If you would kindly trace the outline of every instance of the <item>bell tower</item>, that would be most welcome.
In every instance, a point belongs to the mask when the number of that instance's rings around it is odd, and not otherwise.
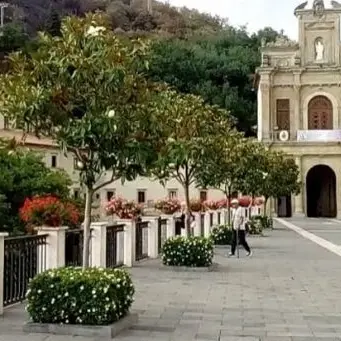
[[[306,2],[298,6],[295,10],[295,14],[299,22],[299,42],[301,54],[301,60],[302,66],[308,67],[311,66],[319,67],[328,66],[335,67],[341,65],[340,52],[340,26],[341,4],[336,1],[332,1],[327,5],[324,0],[314,0],[312,6]]]

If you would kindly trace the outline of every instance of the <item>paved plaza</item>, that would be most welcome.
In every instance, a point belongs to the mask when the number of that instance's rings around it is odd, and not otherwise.
[[[139,313],[139,322],[134,328],[121,334],[116,340],[123,341],[190,341],[194,340],[203,341],[324,341],[341,340],[341,258],[333,253],[281,225],[276,222],[274,231],[265,232],[268,236],[248,238],[254,249],[254,256],[250,259],[246,258],[243,250],[240,259],[228,259],[224,257],[225,251],[218,248],[215,261],[220,265],[216,272],[206,273],[172,272],[161,268],[158,261],[147,261],[132,270],[137,292],[133,310]],[[70,341],[95,341],[91,338],[56,336],[37,334],[24,335],[21,330],[26,317],[22,305],[20,305],[5,311],[5,316],[0,322],[0,341]],[[293,219],[288,221],[336,244],[341,244],[341,222],[334,220]]]

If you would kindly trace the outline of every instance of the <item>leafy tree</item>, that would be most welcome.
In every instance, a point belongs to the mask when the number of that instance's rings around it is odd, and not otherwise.
[[[5,230],[11,232],[22,232],[23,227],[18,218],[18,212],[27,197],[31,197],[36,195],[51,194],[55,195],[61,198],[65,198],[69,196],[69,188],[71,181],[65,172],[61,171],[52,171],[47,168],[43,162],[40,156],[30,152],[16,151],[9,152],[7,148],[0,150],[0,194],[2,198],[2,203],[0,213],[0,218],[3,222],[1,226]]]
[[[299,171],[298,167],[293,159],[282,153],[270,151],[267,154],[268,171],[261,184],[261,193],[265,198],[265,209],[264,213],[266,213],[266,205],[269,198],[277,198],[283,196],[289,196],[293,194],[299,194],[301,186],[299,180]]]
[[[165,143],[161,145],[158,162],[154,174],[164,183],[170,179],[176,179],[184,189],[187,215],[186,224],[188,234],[190,223],[190,201],[189,190],[191,186],[196,184],[198,173],[201,167],[205,166],[205,158],[213,149],[216,139],[224,135],[228,132],[230,125],[230,121],[228,113],[216,107],[206,105],[202,99],[193,95],[179,95],[175,92],[168,92],[164,94],[166,104],[162,107],[167,108],[160,119],[164,119],[164,131],[163,136],[167,139]]]
[[[203,165],[198,169],[197,176],[197,181],[203,187],[212,188],[220,190],[224,193],[229,203],[233,192],[238,190],[244,179],[242,178],[245,173],[245,169],[248,165],[250,155],[250,151],[254,147],[251,145],[253,141],[243,138],[242,134],[232,131],[218,139],[216,139],[213,147],[205,157]],[[230,205],[228,208],[228,218],[230,224]]]
[[[26,123],[38,136],[43,135],[52,137],[59,145],[62,150],[72,152],[77,157],[80,170],[80,178],[86,189],[84,232],[83,266],[88,267],[91,211],[93,196],[96,191],[115,180],[133,180],[139,175],[143,175],[157,157],[160,120],[155,118],[160,108],[158,99],[160,86],[148,82],[137,70],[145,56],[145,45],[138,41],[128,45],[123,44],[108,28],[105,18],[97,14],[90,14],[83,18],[72,17],[64,19],[62,26],[62,37],[55,37],[45,34],[40,35],[38,50],[28,58],[22,54],[11,55],[13,73],[2,76],[1,97],[4,105],[1,109],[4,115],[19,122]],[[111,176],[103,177],[105,171]]]

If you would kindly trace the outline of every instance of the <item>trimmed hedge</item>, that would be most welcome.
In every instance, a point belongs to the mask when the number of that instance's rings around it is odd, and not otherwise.
[[[187,237],[178,236],[167,239],[163,246],[162,253],[162,260],[164,265],[171,266],[203,267],[206,267],[212,264],[213,258],[214,244],[210,238],[198,237]]]
[[[30,283],[27,298],[28,303],[26,308],[32,321],[36,323],[74,324],[91,325],[107,325],[117,321],[127,315],[133,301],[133,297],[135,290],[130,276],[125,270],[117,269],[90,268],[83,271],[81,268],[69,267],[49,270],[37,275]]]
[[[231,245],[232,239],[232,229],[227,225],[221,225],[213,228],[210,236],[213,241],[214,244],[217,245]]]

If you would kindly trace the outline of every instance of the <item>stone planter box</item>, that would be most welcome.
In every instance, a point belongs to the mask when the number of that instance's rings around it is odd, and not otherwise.
[[[213,246],[217,249],[227,249],[231,248],[231,244],[227,244],[229,245],[215,245]]]
[[[170,266],[162,265],[162,269],[165,270],[176,272],[210,272],[217,271],[218,267],[218,263],[214,263],[207,267],[195,267],[177,266]]]
[[[76,336],[105,338],[108,339],[113,338],[123,331],[130,328],[138,322],[138,314],[131,313],[126,316],[118,321],[110,325],[98,326],[79,325],[61,324],[44,324],[29,322],[24,325],[23,331],[27,333],[40,333],[60,335]]]

